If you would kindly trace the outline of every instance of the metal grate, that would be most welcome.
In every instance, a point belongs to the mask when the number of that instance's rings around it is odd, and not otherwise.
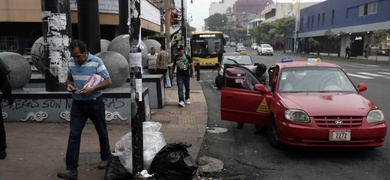
[[[18,50],[18,43],[17,36],[16,32],[0,32],[0,52],[6,51],[11,52],[17,52]]]
[[[353,127],[357,127],[361,126],[363,119],[363,117],[359,116],[315,116],[314,119],[316,123],[319,127],[334,127],[338,128]]]

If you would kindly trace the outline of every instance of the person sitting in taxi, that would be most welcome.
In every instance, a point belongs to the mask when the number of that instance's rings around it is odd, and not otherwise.
[[[251,70],[255,75],[255,80],[252,75],[247,74],[241,84],[243,88],[250,90],[254,90],[254,86],[259,82],[262,84],[263,84],[269,88],[270,90],[269,81],[269,76],[267,72],[267,68],[264,64],[260,64],[251,69]],[[257,134],[261,134],[267,128],[263,126],[256,125],[256,130],[252,133]],[[239,122],[237,122],[237,124],[236,128],[238,129],[242,129],[244,124],[245,123]]]

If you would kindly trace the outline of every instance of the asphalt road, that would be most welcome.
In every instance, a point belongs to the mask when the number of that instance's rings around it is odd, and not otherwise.
[[[265,134],[259,135],[251,134],[255,126],[247,124],[240,130],[235,128],[235,123],[220,120],[220,91],[215,87],[214,80],[216,73],[209,69],[202,69],[201,74],[201,84],[208,103],[209,115],[208,128],[219,127],[226,128],[228,132],[217,134],[207,132],[204,141],[200,156],[207,156],[219,159],[223,161],[224,167],[221,172],[204,173],[201,177],[215,179],[260,179],[313,180],[317,179],[322,180],[343,180],[347,179],[360,180],[365,180],[369,179],[378,180],[390,179],[390,172],[388,169],[390,166],[390,140],[387,138],[384,146],[374,149],[310,149],[288,148],[281,150],[277,150],[271,147]],[[324,56],[322,61],[335,63],[340,65],[351,77],[355,84],[362,82],[367,84],[368,88],[363,94],[376,103],[383,111],[388,119],[390,118],[390,97],[387,92],[389,92],[390,74],[390,67],[388,66],[373,64],[363,64],[351,61],[340,61],[328,60]],[[278,62],[286,55],[278,52],[273,56],[258,56],[255,51],[248,49],[254,61],[264,63],[268,67],[273,63]],[[294,61],[307,60],[307,57],[300,57],[294,56]],[[227,51],[234,50],[228,48]]]

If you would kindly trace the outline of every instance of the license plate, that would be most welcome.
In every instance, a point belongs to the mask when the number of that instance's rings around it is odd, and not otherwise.
[[[242,83],[242,79],[235,79],[235,83]]]
[[[350,141],[351,139],[351,131],[349,130],[330,130],[329,133],[329,140],[332,141]]]

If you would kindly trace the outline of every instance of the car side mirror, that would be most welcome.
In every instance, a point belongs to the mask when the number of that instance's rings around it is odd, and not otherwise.
[[[257,84],[254,86],[254,90],[257,91],[261,92],[259,93],[265,94],[270,93],[270,91],[265,85],[261,84]]]
[[[364,83],[359,83],[357,86],[357,88],[359,92],[363,92],[363,91],[367,90],[367,85]]]
[[[258,66],[260,64],[256,62],[255,64],[254,62],[254,66]]]

